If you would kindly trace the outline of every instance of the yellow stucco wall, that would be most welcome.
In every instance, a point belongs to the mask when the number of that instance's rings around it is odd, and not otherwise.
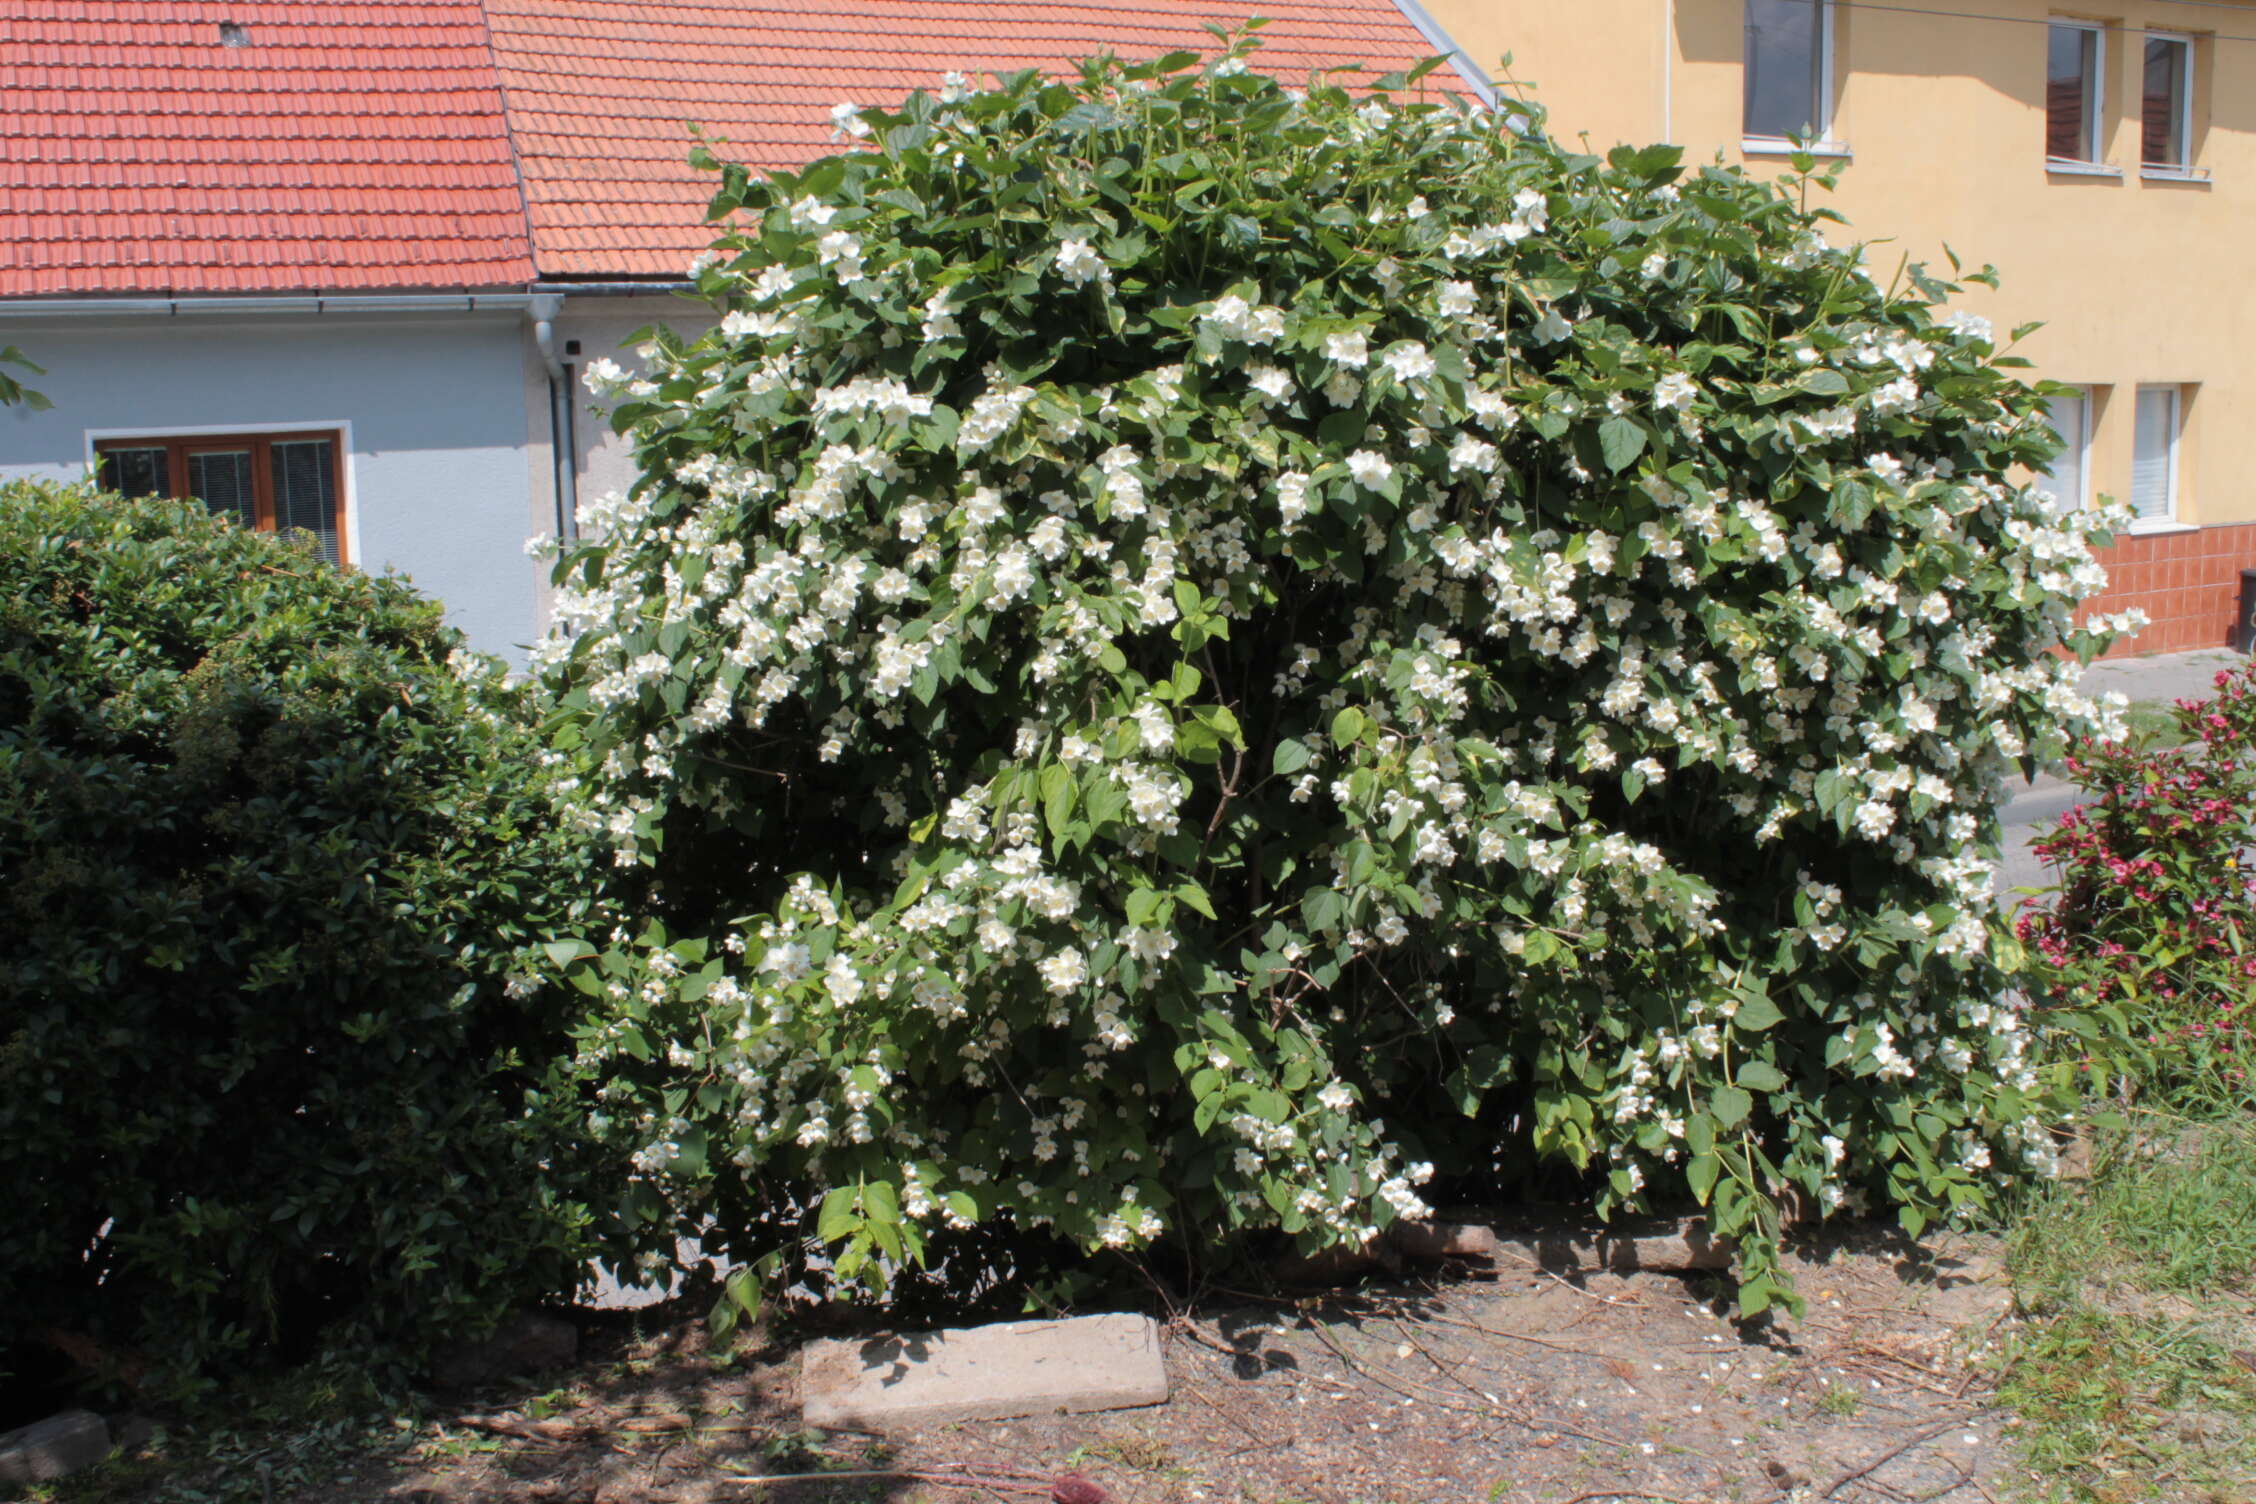
[[[2135,387],[2183,383],[2185,426],[2180,448],[2179,520],[2199,525],[2256,520],[2256,99],[2256,40],[2256,6],[2153,3],[2115,11],[2029,0],[1881,0],[1832,7],[1835,108],[1831,136],[1849,152],[1835,201],[1884,282],[1905,253],[1941,267],[1946,243],[1970,268],[1994,262],[2005,279],[1999,292],[1970,287],[1961,305],[1991,317],[2002,333],[2027,320],[2047,322],[2019,348],[2045,377],[2103,388],[2095,408],[2090,483],[2095,493],[2129,494]],[[1713,158],[1767,172],[1780,163],[1742,149],[1743,0],[1428,0],[1425,7],[1483,67],[1511,53],[1510,78],[1531,83],[1563,142],[1585,137],[1594,148],[1667,139],[1686,147],[1688,163]],[[2045,157],[2046,22],[2051,18],[2105,22],[2103,157],[2118,176],[2048,172]],[[2147,28],[2195,35],[2193,160],[2207,181],[2173,181],[2141,174],[2138,109],[2142,34]],[[1997,18],[1888,12],[1887,3]]]

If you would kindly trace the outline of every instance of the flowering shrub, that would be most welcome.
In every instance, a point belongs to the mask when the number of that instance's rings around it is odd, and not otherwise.
[[[1828,1209],[1872,1194],[1918,1229],[2051,1154],[2029,1032],[2005,1004],[1989,885],[2001,771],[2102,724],[2051,646],[2094,647],[2069,611],[2102,581],[2079,519],[2007,479],[2054,452],[2037,400],[1934,281],[1884,292],[1787,191],[1656,148],[1587,158],[1550,141],[1531,105],[1492,115],[1391,79],[1362,97],[1321,81],[1303,95],[1247,68],[1242,44],[1217,61],[1093,62],[1067,83],[1023,75],[836,116],[861,148],[764,181],[724,168],[718,244],[695,270],[719,327],[590,374],[637,447],[643,478],[557,566],[567,631],[542,652],[589,762],[586,792],[651,925],[585,948],[575,979],[600,1002],[580,1063],[605,1084],[598,1131],[632,1144],[654,1237],[682,1222],[745,1258],[815,1238],[837,1282],[871,1285],[951,1230],[1041,1227],[1086,1248],[1207,1247],[1278,1229],[1307,1249],[1359,1240],[1524,1150],[1585,1170],[1601,1211],[1694,1197],[1741,1247],[1748,1310],[1773,1298],[1774,1192],[1795,1184]],[[750,1212],[819,1196],[813,1227]]]
[[[2040,977],[2047,1009],[2058,1009],[2091,1039],[2097,1063],[2129,1070],[2141,1085],[2163,1092],[2219,1090],[2244,1097],[2250,1002],[2256,998],[2256,889],[2248,863],[2256,841],[2256,668],[2219,672],[2214,699],[2179,701],[2175,713],[2183,744],[2160,748],[2133,740],[2089,742],[2065,761],[2069,774],[2089,796],[2034,850],[2060,870],[2060,887],[2025,906],[2016,929],[2046,966]],[[2112,1049],[2127,1037],[2134,1052],[2120,1060]]]

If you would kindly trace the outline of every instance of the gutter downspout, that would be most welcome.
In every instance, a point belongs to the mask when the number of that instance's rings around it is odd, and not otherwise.
[[[1673,116],[1673,38],[1675,18],[1675,0],[1661,0],[1660,70],[1661,74],[1661,143],[1674,145]]]
[[[576,429],[572,368],[561,360],[553,323],[564,307],[563,296],[552,294],[535,294],[530,304],[535,342],[547,371],[557,539],[565,541],[577,536]]]

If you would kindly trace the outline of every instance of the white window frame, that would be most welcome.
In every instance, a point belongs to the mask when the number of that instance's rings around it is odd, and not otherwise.
[[[2048,18],[2048,71],[2050,38],[2053,30],[2075,30],[2087,33],[2093,38],[2092,68],[2089,84],[2085,125],[2087,156],[2079,158],[2063,158],[2046,153],[2045,170],[2055,173],[2120,176],[2120,169],[2109,166],[2104,160],[2107,62],[2107,26],[2103,23],[2053,16]]]
[[[2180,492],[2180,451],[2183,440],[2185,417],[2184,387],[2177,383],[2141,383],[2134,389],[2132,414],[2133,462],[2137,461],[2137,440],[2140,401],[2150,392],[2168,395],[2170,406],[2164,487],[2166,511],[2159,515],[2134,517],[2128,529],[2134,534],[2187,531],[2192,529],[2179,516],[2182,499]]]
[[[362,550],[360,500],[357,493],[356,454],[352,423],[350,419],[336,419],[194,425],[158,424],[82,429],[85,461],[90,477],[99,465],[97,441],[148,438],[157,441],[252,434],[265,435],[336,431],[343,451],[339,454],[341,530],[347,557],[358,568],[367,557]]]
[[[2164,178],[2197,178],[2204,175],[2195,168],[2193,157],[2193,97],[2196,83],[2197,39],[2193,34],[2161,30],[2146,30],[2141,41],[2170,43],[2184,47],[2183,88],[2177,104],[2175,127],[2181,144],[2184,159],[2177,163],[2150,163],[2144,160],[2145,49],[2142,44],[2140,58],[2140,168],[2142,176]]]
[[[1801,145],[1786,137],[1742,133],[1741,154],[1749,156],[1788,157],[1804,152],[1820,157],[1848,159],[1853,155],[1846,143],[1838,140],[1835,129],[1835,25],[1833,0],[1812,0],[1816,7],[1817,88],[1814,114],[1822,126],[1814,141]],[[1741,115],[1744,125],[1744,96]],[[1743,54],[1742,69],[1747,65]]]
[[[2063,499],[2068,510],[2078,513],[2089,509],[2091,493],[2090,465],[2097,400],[2094,385],[2075,385],[2076,399],[2082,406],[2082,418],[2078,440],[2073,450],[2077,476],[2076,495]],[[2047,422],[2058,432],[2057,424],[2053,424],[2048,403]],[[2045,480],[2057,479],[2048,471]]]

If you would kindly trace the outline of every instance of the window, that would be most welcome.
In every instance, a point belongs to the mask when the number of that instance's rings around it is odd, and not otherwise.
[[[2087,481],[2092,412],[2092,397],[2088,391],[2079,395],[2051,398],[2047,405],[2048,418],[2063,447],[2047,472],[2037,478],[2036,488],[2070,509],[2082,509],[2088,502]]]
[[[2168,523],[2178,520],[2178,452],[2181,423],[2181,395],[2177,386],[2140,386],[2136,402],[2131,502],[2137,523]]]
[[[125,496],[170,496],[202,500],[210,511],[263,531],[302,530],[315,535],[321,555],[332,563],[346,563],[343,541],[340,435],[334,431],[318,432],[107,439],[95,445],[100,482]]]
[[[1831,32],[1828,0],[1745,0],[1744,134],[1748,137],[1774,140],[1829,137],[1831,124]]]
[[[2183,172],[2191,167],[2191,102],[2193,46],[2191,38],[2148,33],[2145,42],[2141,112],[2141,163],[2144,168]]]
[[[2094,165],[2101,161],[2101,139],[2103,34],[2098,26],[2054,22],[2049,28],[2046,99],[2047,120],[2046,155],[2053,162]]]

